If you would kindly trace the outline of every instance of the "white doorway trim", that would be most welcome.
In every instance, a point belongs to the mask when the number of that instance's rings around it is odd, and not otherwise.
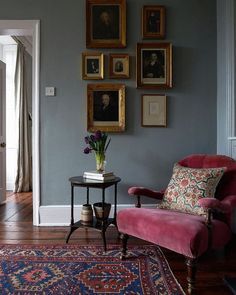
[[[33,224],[37,226],[39,225],[39,216],[40,194],[40,145],[39,147],[40,139],[40,110],[39,99],[40,59],[40,20],[0,20],[0,35],[29,35],[33,37],[32,72],[32,128],[32,144],[33,176],[32,174],[33,180]]]
[[[236,37],[236,32],[235,28],[236,21],[236,17],[234,13],[235,9],[235,0],[217,0],[217,154],[224,154],[236,158],[236,152],[235,148],[236,144],[236,114],[235,110],[236,102],[236,84],[235,80],[236,74],[236,57],[235,59],[236,49],[235,45]]]

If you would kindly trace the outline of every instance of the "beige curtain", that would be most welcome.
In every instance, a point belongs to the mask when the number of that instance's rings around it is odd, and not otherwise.
[[[15,94],[16,102],[17,124],[18,134],[17,169],[17,173],[15,183],[15,188],[14,192],[24,192],[31,191],[32,187],[32,173],[31,154],[30,135],[29,118],[26,81],[25,68],[25,49],[23,45],[15,38],[14,38],[17,42],[17,55],[15,77]]]

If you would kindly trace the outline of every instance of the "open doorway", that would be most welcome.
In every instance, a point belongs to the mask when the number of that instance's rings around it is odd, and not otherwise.
[[[21,36],[31,36],[32,38],[32,98],[32,144],[33,174],[32,172],[33,180],[33,220],[33,225],[39,225],[39,215],[40,193],[40,167],[39,144],[39,83],[40,45],[40,20],[0,20],[0,35]]]
[[[0,58],[6,65],[6,104],[5,102],[6,129],[6,206],[9,207],[9,203],[13,197],[13,192],[30,192],[32,189],[32,36],[21,36],[13,37],[6,35],[0,37]],[[25,200],[27,195],[27,207],[32,209],[32,194],[18,194],[14,196],[15,202],[19,202],[22,208],[21,212],[26,212],[29,216],[30,209],[24,210],[26,205]],[[15,83],[15,78],[23,80],[23,87],[22,91],[24,97],[19,97],[19,95],[15,95],[15,87],[19,82]],[[19,99],[24,98],[25,110],[26,112],[24,122],[21,127],[19,118],[23,115],[19,105]],[[18,46],[21,46],[23,59],[22,64],[21,77],[14,75],[19,72],[19,51],[17,51]],[[8,222],[15,221],[17,213],[11,210],[12,214],[7,214],[5,221]],[[22,158],[21,149],[23,149],[26,155],[23,154],[23,159],[18,160],[18,150]],[[24,137],[23,145],[21,144],[21,148],[19,150],[19,142],[22,143],[22,138],[19,138],[19,134]],[[32,211],[30,216],[27,220],[32,222]],[[18,134],[19,129],[23,126],[23,130]],[[26,216],[21,216],[23,221]],[[25,140],[27,145],[27,149],[25,146]]]
[[[7,170],[6,177],[6,191],[14,191],[14,184],[16,175],[17,149],[15,121],[15,107],[14,84],[14,79],[16,59],[17,49],[17,45],[15,41],[9,36],[0,36],[0,58],[6,65],[6,126],[6,172]]]

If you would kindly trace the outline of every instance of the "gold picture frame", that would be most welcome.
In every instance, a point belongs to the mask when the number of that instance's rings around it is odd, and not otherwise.
[[[86,44],[87,48],[122,48],[126,47],[126,0],[86,0]]]
[[[82,55],[82,78],[85,80],[99,80],[104,79],[104,57],[103,53],[95,52],[83,52]]]
[[[161,89],[172,88],[172,43],[137,43],[137,69],[136,73],[137,77],[137,88],[156,89]]]
[[[109,77],[113,79],[121,79],[119,78],[125,79],[129,78],[130,74],[129,63],[130,62],[129,55],[127,54],[110,54],[109,57]]]
[[[142,35],[143,39],[161,39],[165,38],[165,22],[166,10],[164,6],[154,5],[144,5],[142,11]]]
[[[144,127],[166,127],[167,125],[166,110],[166,95],[158,94],[143,94],[142,96],[141,109],[141,125]]]
[[[99,130],[106,132],[121,132],[125,130],[125,84],[119,84],[106,83],[102,84],[87,84],[87,131],[93,132]]]

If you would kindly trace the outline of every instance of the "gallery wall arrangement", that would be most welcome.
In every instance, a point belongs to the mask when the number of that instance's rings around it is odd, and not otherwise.
[[[87,101],[88,97],[87,84],[112,84],[104,91],[112,91],[118,104],[120,89],[112,89],[111,85],[117,84],[125,86],[125,129],[114,132],[108,132],[112,139],[106,155],[106,168],[122,178],[118,193],[119,204],[129,204],[133,201],[127,196],[128,188],[137,184],[158,189],[166,187],[171,176],[173,163],[180,158],[193,153],[216,153],[217,92],[216,61],[217,46],[216,5],[214,0],[202,1],[200,6],[198,0],[182,0],[178,1],[168,0],[126,0],[126,47],[107,48],[99,47],[86,47],[86,0],[72,0],[70,4],[63,0],[35,1],[34,5],[29,5],[29,0],[4,1],[0,11],[1,19],[9,20],[13,19],[24,20],[33,19],[40,20],[40,97],[39,105],[40,135],[40,180],[41,196],[42,216],[55,216],[50,214],[43,215],[48,206],[54,206],[50,210],[57,213],[57,206],[64,206],[70,204],[70,186],[67,179],[74,175],[82,175],[84,171],[94,170],[94,157],[88,157],[83,153],[84,145],[83,137],[87,135]],[[138,44],[173,43],[173,75],[172,88],[137,88],[136,71],[136,49]],[[144,5],[165,5],[165,35],[161,38],[149,39],[142,28],[142,16]],[[96,59],[103,53],[103,73],[97,73],[97,69],[89,75],[100,79],[82,79],[82,52],[94,54]],[[129,78],[110,77],[110,55],[129,55]],[[45,86],[56,86],[56,97],[45,97]],[[117,77],[123,74],[120,65],[115,66],[118,56],[113,56],[113,71]],[[81,204],[80,192],[76,190],[75,197],[76,204]],[[113,190],[107,192],[107,203],[113,200]],[[94,203],[97,199],[96,192],[92,192],[91,199]],[[152,25],[148,25],[147,32],[153,32]],[[93,117],[89,125],[96,124]],[[118,2],[108,1],[108,6]],[[154,115],[160,110],[161,116]],[[112,127],[117,127],[112,120]],[[166,114],[165,111],[165,99],[166,95]],[[14,14],[11,8],[14,4]],[[109,121],[104,121],[107,127]],[[150,105],[150,99],[154,99]],[[146,203],[151,202],[147,198]],[[97,92],[97,88],[93,92]]]
[[[101,50],[103,48],[117,48],[121,51],[118,53],[109,52],[107,57],[109,61],[109,72],[106,76],[110,79],[126,79],[130,78],[130,58],[129,54],[123,52],[128,42],[126,35],[126,0],[86,0],[86,48],[99,50],[101,51],[86,51],[82,53],[82,79],[87,80],[104,80],[105,74],[105,67],[104,65],[105,55]],[[137,43],[136,50],[136,87],[143,89],[167,89],[172,88],[172,44],[168,42],[161,42],[160,40],[165,38],[166,7],[158,5],[144,5],[140,14],[142,20],[141,35],[144,40],[149,38],[149,42]],[[110,132],[121,132],[125,131],[125,84],[109,83],[87,84],[87,130],[92,132],[99,130]],[[166,95],[155,93],[141,95],[141,112],[140,121],[142,127],[167,127],[166,111]],[[153,40],[159,40],[155,42]]]
[[[56,213],[57,207],[70,204],[70,187],[67,181],[69,177],[94,169],[94,157],[88,157],[83,153],[84,145],[83,136],[87,135],[87,84],[120,84],[125,86],[125,131],[109,132],[112,141],[106,155],[107,169],[122,177],[118,194],[119,204],[129,204],[133,201],[127,196],[127,191],[130,186],[140,185],[160,189],[168,184],[172,171],[173,163],[186,155],[196,153],[215,153],[217,144],[217,37],[216,0],[201,1],[201,6],[198,0],[126,0],[126,47],[107,48],[99,47],[86,47],[86,0],[71,0],[69,5],[65,0],[36,1],[21,0],[4,1],[0,11],[1,20],[40,20],[40,99],[39,103],[40,137],[40,185],[42,206],[55,206],[51,209]],[[173,75],[172,88],[136,88],[136,48],[138,43],[144,44],[155,43],[173,43]],[[164,37],[151,39],[142,31],[142,16],[144,5],[164,5],[166,18]],[[103,53],[104,61],[103,79],[82,79],[82,52]],[[129,78],[110,78],[109,57],[114,54],[129,54]],[[45,97],[45,86],[56,86],[56,97]],[[155,114],[160,109],[165,116],[164,97],[166,94],[166,124],[163,118],[154,122]],[[161,104],[152,103],[150,112],[148,100],[151,93]],[[112,201],[112,190],[107,192],[107,202]],[[75,196],[77,204],[81,204],[80,191]],[[114,69],[115,74],[120,75],[120,66],[116,65],[118,72]],[[95,192],[91,196],[93,201],[98,200]],[[147,32],[153,32],[152,25],[148,25]],[[146,125],[167,125],[164,127],[141,126]],[[143,104],[143,124],[142,121],[142,95],[144,95]],[[108,5],[118,2],[108,1]],[[101,75],[95,72],[95,77]],[[147,198],[146,203],[151,202]]]

